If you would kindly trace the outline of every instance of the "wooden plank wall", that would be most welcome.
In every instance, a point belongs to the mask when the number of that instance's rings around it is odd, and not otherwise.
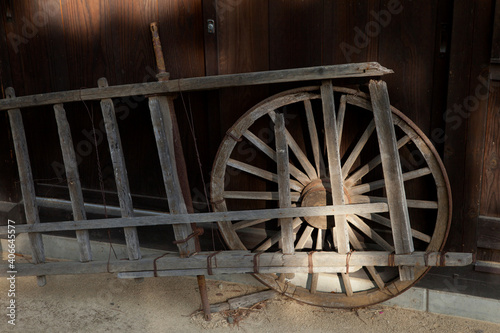
[[[0,41],[2,90],[8,86],[13,86],[19,96],[32,94],[97,86],[97,78],[106,77],[110,85],[155,81],[155,62],[149,26],[152,21],[160,21],[160,30],[166,62],[172,78],[205,76],[202,9],[201,0],[171,1],[142,0],[136,1],[120,0],[116,1],[48,0],[44,1],[0,1],[0,32],[3,37]],[[143,98],[132,97],[115,101],[132,191],[136,195],[164,197],[164,190],[161,185],[161,176],[147,104]],[[116,192],[106,139],[98,104],[81,102],[66,107],[81,170],[82,186],[87,189],[86,196],[100,201],[97,159],[92,128],[96,129],[97,147],[106,191]],[[67,194],[62,179],[62,157],[57,145],[57,127],[49,106],[23,112],[31,158],[35,161],[34,177],[37,181],[37,194],[64,198]],[[208,117],[203,106],[204,94],[183,94],[186,106],[192,113],[197,134],[209,139],[205,125]],[[11,146],[7,123],[3,114],[0,123],[2,160],[7,161],[1,164],[2,179],[16,179],[17,175],[12,165]],[[185,113],[181,112],[178,117],[186,150],[192,152],[194,143],[189,130]],[[0,200],[18,201],[16,183],[2,185]],[[189,154],[187,164],[197,166],[196,156]],[[202,150],[202,159],[209,167],[208,152]],[[190,173],[197,182],[199,178],[196,166]],[[180,97],[175,104],[179,111],[184,110]],[[107,204],[117,204],[116,196],[111,195]],[[151,204],[165,207],[165,201]]]
[[[42,1],[0,1],[0,76],[2,87],[13,86],[19,96],[52,91],[96,87],[98,77],[106,76],[111,85],[154,80],[154,58],[149,30],[149,22],[159,21],[166,62],[172,78],[187,77],[377,60],[397,73],[386,78],[392,103],[415,121],[445,154],[453,190],[455,209],[449,249],[470,251],[475,249],[475,227],[471,227],[470,218],[479,212],[480,195],[472,190],[481,179],[480,172],[466,177],[465,170],[482,170],[482,151],[480,147],[484,142],[484,111],[473,113],[457,126],[442,114],[473,93],[484,64],[488,62],[494,0],[459,1],[443,0],[430,2],[402,1],[388,20],[384,17],[389,7],[400,2],[393,0],[352,1],[218,0],[194,0],[172,1],[142,0],[135,1],[121,0],[86,1],[82,0]],[[276,91],[276,87],[262,86],[193,94],[181,94],[176,103],[191,184],[196,203],[203,200],[203,187],[185,110],[192,112],[206,182],[219,143],[227,130],[249,107]],[[159,181],[161,175],[154,149],[154,139],[145,103],[132,98],[115,102],[124,147],[133,194],[154,197],[165,196]],[[31,158],[38,161],[34,170],[41,194],[58,194],[60,181],[51,165],[54,161],[63,162],[58,147],[56,124],[48,109],[26,111],[25,117]],[[81,152],[82,187],[99,190],[95,151],[92,145],[90,113],[98,130],[101,119],[96,105],[75,103],[67,108],[74,141]],[[0,171],[3,179],[17,179],[6,118],[3,114],[0,118]],[[98,136],[100,161],[103,169],[106,190],[114,191],[105,136]],[[0,199],[17,202],[19,198],[15,182],[3,182]],[[206,19],[216,20],[216,34],[209,34],[206,30]],[[359,37],[378,22],[383,23],[379,31],[372,30],[368,39]],[[442,138],[446,127],[447,140]]]

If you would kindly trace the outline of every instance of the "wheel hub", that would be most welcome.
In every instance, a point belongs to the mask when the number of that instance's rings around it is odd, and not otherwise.
[[[304,188],[301,195],[301,207],[317,207],[321,206],[332,205],[331,186],[328,178],[314,180],[306,186]],[[307,223],[313,227],[319,229],[327,229],[334,226],[333,217],[321,216],[311,216],[309,217],[304,217]],[[344,202],[349,203],[350,201],[345,186],[344,189]]]

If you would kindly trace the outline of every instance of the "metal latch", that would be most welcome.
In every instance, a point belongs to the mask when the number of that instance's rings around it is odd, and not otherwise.
[[[207,32],[210,34],[214,34],[215,32],[215,24],[214,20],[210,19],[208,19],[207,22]]]

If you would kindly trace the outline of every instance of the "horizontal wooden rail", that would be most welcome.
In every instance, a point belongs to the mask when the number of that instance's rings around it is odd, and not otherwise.
[[[258,264],[254,263],[257,254],[246,251],[224,251],[216,254],[209,252],[202,252],[187,258],[180,258],[178,254],[168,254],[162,257],[147,257],[137,260],[94,261],[85,263],[77,262],[50,262],[42,264],[16,264],[17,276],[48,275],[113,273],[128,272],[135,272],[128,276],[122,273],[121,277],[127,277],[134,278],[139,277],[136,272],[143,272],[142,277],[154,276],[154,264],[155,258],[157,274],[165,276],[184,275],[238,273],[253,273],[257,271],[261,273],[295,273],[300,272],[309,273],[311,268],[314,273],[330,273],[345,272],[348,264],[350,272],[361,266],[418,266],[422,267],[431,266],[464,266],[472,263],[472,254],[468,253],[443,252],[416,252],[409,254],[395,255],[385,251],[353,252],[349,254],[339,254],[335,252],[315,252],[310,259],[308,252],[297,252],[289,255],[278,252],[271,252],[258,254]],[[0,276],[6,276],[6,270],[0,271]]]
[[[343,214],[372,213],[388,212],[388,207],[386,203],[368,203],[364,204],[333,205],[318,207],[298,207],[275,209],[249,210],[237,211],[204,213],[184,214],[173,214],[162,216],[151,216],[120,218],[100,219],[76,221],[52,222],[27,225],[28,224],[18,225],[15,227],[16,233],[35,232],[44,232],[72,230],[117,228],[140,226],[165,225],[189,223],[205,223],[223,221],[252,220],[263,219],[283,218],[313,216],[323,216]],[[6,225],[0,228],[0,234],[8,234],[8,228]]]
[[[230,87],[312,80],[380,76],[394,72],[382,66],[376,62],[367,62],[365,63],[357,63],[282,70],[211,76],[180,79],[161,82],[138,83],[100,88],[92,88],[33,95],[0,100],[0,110],[5,110],[43,105],[91,100],[96,100],[128,96],[170,93],[185,91],[207,90]]]

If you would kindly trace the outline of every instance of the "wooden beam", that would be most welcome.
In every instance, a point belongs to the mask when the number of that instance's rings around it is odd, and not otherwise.
[[[282,218],[293,217],[318,216],[372,213],[388,212],[388,205],[385,203],[363,203],[359,204],[332,205],[317,207],[294,207],[288,208],[234,211],[205,213],[183,214],[170,214],[151,216],[145,216],[129,218],[114,218],[77,221],[50,222],[39,224],[25,224],[16,226],[16,233],[31,232],[43,232],[86,229],[100,229],[136,226],[170,225],[174,224],[197,223],[206,223],[222,221],[230,221],[249,220]],[[0,226],[0,235],[8,233],[7,226]]]
[[[175,158],[173,136],[173,125],[170,110],[171,106],[167,96],[157,96],[149,98],[149,105],[161,168],[169,206],[169,210],[171,214],[187,214],[187,209],[182,192],[180,183],[177,172],[177,168]],[[181,240],[186,239],[193,231],[189,224],[177,224],[172,224],[176,240]],[[196,252],[194,237],[186,242],[177,244],[180,252],[183,257]]]
[[[133,207],[127,172],[120,135],[115,113],[113,101],[110,99],[104,99],[100,102],[112,161],[115,179],[121,211],[122,217],[126,218],[134,216]],[[124,231],[129,259],[134,260],[140,259],[141,255],[139,247],[139,241],[136,228],[132,226],[124,227]],[[98,85],[103,89],[108,86],[106,78],[102,78],[98,80]]]
[[[414,251],[412,236],[403,178],[396,137],[387,87],[385,81],[377,81],[371,80],[369,84],[370,94],[378,140],[389,208],[389,213],[392,226],[392,232],[396,254],[408,254]],[[404,281],[414,280],[414,271],[410,268],[400,267],[400,279]]]
[[[289,164],[288,145],[285,130],[285,124],[284,115],[281,113],[277,113],[275,120],[275,130],[276,152],[277,156],[276,160],[277,164],[278,180],[279,206],[281,208],[287,208],[291,207],[290,183]],[[294,253],[294,237],[292,223],[292,218],[279,218],[279,222],[281,230],[281,244],[283,253],[288,254]]]
[[[81,185],[79,176],[78,167],[70,129],[67,119],[65,110],[62,104],[54,104],[54,111],[58,129],[59,137],[64,164],[74,220],[86,220],[86,215]],[[77,242],[78,240],[81,261],[92,261],[92,256],[88,230],[76,230]]]
[[[322,105],[323,109],[325,134],[328,161],[328,165],[332,194],[332,203],[335,205],[344,205],[344,200],[343,179],[341,170],[341,160],[339,150],[339,141],[333,93],[332,81],[328,80],[323,82],[321,88]],[[335,218],[335,243],[338,248],[338,252],[344,254],[349,252],[349,241],[347,220],[345,215],[337,215]]]
[[[23,122],[20,109],[13,109],[8,111],[18,169],[26,219],[28,225],[36,225],[40,224],[37,204],[32,172]],[[41,234],[35,233],[29,233],[29,239],[33,260],[35,264],[43,263],[45,259],[44,249]],[[37,278],[37,282],[40,287],[46,285],[46,277],[40,274]],[[6,88],[7,99],[15,98],[15,92],[13,88]]]
[[[210,76],[180,79],[163,82],[156,82],[132,84],[109,87],[104,89],[94,88],[18,97],[12,100],[0,100],[0,110],[5,110],[28,107],[38,105],[44,105],[80,101],[95,100],[127,96],[159,94],[166,93],[216,89],[229,87],[301,81],[356,77],[380,76],[394,72],[375,62],[367,62],[365,63],[358,63],[293,69],[248,73]]]
[[[187,258],[182,258],[177,254],[169,254],[160,258],[156,256],[147,257],[137,260],[129,260],[93,261],[84,263],[75,261],[71,262],[49,262],[42,265],[22,264],[17,265],[18,276],[46,275],[91,274],[103,273],[136,272],[144,271],[145,276],[154,276],[154,263],[156,262],[157,272],[163,275],[190,275],[207,274],[207,265],[210,260],[210,270],[215,274],[240,272],[245,273],[254,273],[254,268],[263,273],[277,273],[309,272],[309,255],[305,252],[298,252],[288,255],[278,252],[263,253],[259,255],[259,264],[257,268],[254,267],[255,254],[248,251],[224,251],[216,254],[212,252],[202,252]],[[346,272],[346,261],[351,268],[357,266],[389,266],[391,252],[385,251],[357,251],[350,254],[339,254],[335,252],[318,252],[314,254],[312,261],[312,269],[314,273],[331,273]],[[417,266],[464,266],[472,263],[472,254],[468,253],[440,252],[415,252],[407,255],[394,255],[394,265]],[[6,270],[1,270],[0,276],[7,276]],[[140,276],[129,276],[135,278]]]

